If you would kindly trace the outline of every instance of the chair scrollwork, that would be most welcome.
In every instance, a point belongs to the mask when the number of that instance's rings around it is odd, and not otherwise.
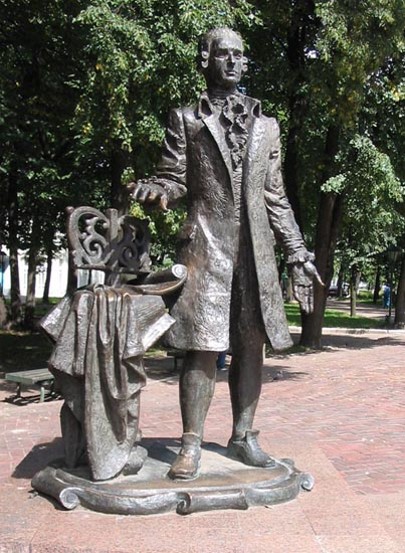
[[[105,214],[94,208],[86,206],[75,208],[71,207],[67,209],[68,216],[67,231],[69,246],[74,264],[76,269],[99,270],[104,271],[109,275],[150,273],[151,261],[149,256],[150,240],[150,234],[147,227],[147,223],[134,217],[127,215],[119,216],[116,209],[107,209]]]

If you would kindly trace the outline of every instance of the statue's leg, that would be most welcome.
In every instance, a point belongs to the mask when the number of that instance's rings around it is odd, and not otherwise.
[[[249,331],[247,330],[245,337],[232,340],[232,360],[229,372],[229,385],[231,398],[233,418],[233,427],[232,436],[228,444],[228,456],[252,466],[269,467],[276,465],[274,460],[262,450],[257,440],[258,431],[253,430],[253,422],[260,395],[262,382],[263,348],[264,341],[262,333],[253,328]]]
[[[274,465],[274,461],[260,447],[257,440],[258,432],[253,430],[253,422],[261,391],[262,381],[263,347],[266,335],[261,313],[257,279],[254,269],[254,264],[247,259],[242,259],[233,280],[231,309],[230,336],[232,355],[232,360],[229,371],[229,384],[233,416],[233,427],[232,436],[228,444],[228,455],[249,465],[266,467]],[[244,248],[241,253],[247,254]]]
[[[263,349],[263,336],[252,329],[246,332],[250,335],[231,340],[232,355],[232,359],[229,371],[229,386],[232,406],[233,422],[232,437],[238,439],[243,437],[247,430],[251,430],[253,423],[261,391],[262,381]]]
[[[186,353],[180,378],[180,402],[183,426],[182,445],[180,451],[168,474],[171,479],[193,479],[198,475],[201,453],[201,443],[203,435],[204,424],[213,395],[215,386],[217,352],[195,351]]]
[[[63,440],[65,456],[65,466],[68,468],[74,468],[82,463],[86,464],[86,445],[83,430],[82,422],[77,419],[66,401],[63,403],[60,414],[61,429]]]
[[[84,430],[84,379],[66,374],[60,371],[53,370],[55,381],[65,401],[61,409],[60,415],[61,431],[64,445],[65,457],[65,464],[67,468],[74,468],[81,464],[87,464],[86,442]]]
[[[128,399],[127,418],[127,440],[132,444],[132,448],[129,452],[128,459],[123,469],[123,473],[127,475],[130,474],[136,474],[142,467],[146,459],[148,454],[146,449],[135,442],[140,442],[142,436],[139,427],[140,401],[141,390],[135,393]]]

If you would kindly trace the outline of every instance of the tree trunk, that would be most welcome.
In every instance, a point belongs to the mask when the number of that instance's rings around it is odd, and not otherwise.
[[[290,107],[290,117],[293,122],[290,126],[288,132],[284,168],[284,177],[287,196],[294,212],[296,221],[302,232],[303,224],[298,191],[299,189],[298,164],[298,134],[301,127],[301,122],[304,118],[304,108],[300,105],[298,108]]]
[[[11,326],[19,326],[22,321],[22,309],[20,293],[18,258],[18,208],[17,179],[15,173],[11,170],[9,177],[8,206],[9,238],[9,244],[10,284],[10,298],[11,302],[10,309],[10,322]]]
[[[291,17],[291,23],[287,39],[287,60],[294,77],[291,82],[289,94],[289,122],[284,167],[284,176],[287,195],[291,204],[298,225],[303,231],[303,222],[299,194],[300,188],[299,165],[299,141],[308,108],[308,95],[302,91],[307,78],[306,58],[305,51],[307,44],[307,27],[313,24],[315,7],[313,0],[302,0],[294,5]]]
[[[36,275],[38,255],[38,246],[39,242],[37,238],[38,225],[37,220],[34,220],[33,225],[31,239],[31,246],[29,251],[28,260],[27,290],[24,319],[24,327],[31,330],[34,329],[34,321],[36,300],[35,296],[36,282]]]
[[[28,256],[27,294],[25,308],[24,323],[24,327],[28,329],[34,329],[34,320],[36,300],[35,294],[36,284],[36,275],[38,259],[39,246],[40,242],[39,238],[40,230],[40,225],[37,217],[34,215],[31,234],[31,243]]]
[[[72,294],[77,289],[78,285],[77,271],[75,267],[72,254],[69,248],[68,259],[68,271],[67,288],[67,292],[68,294]]]
[[[0,301],[0,329],[6,327],[7,321],[7,310],[4,297],[4,279],[5,265],[4,267],[3,256],[2,261],[0,269],[1,273],[1,278]],[[0,252],[2,252],[2,248],[3,240],[0,240]],[[2,237],[2,233],[0,233],[0,237]],[[1,213],[1,207],[0,210]]]
[[[290,276],[289,275],[286,281],[286,285],[285,298],[286,303],[290,303],[294,300],[293,289],[292,280]]]
[[[338,275],[337,286],[337,296],[338,298],[342,298],[343,296],[343,291],[344,275],[343,264],[341,264]]]
[[[333,264],[337,238],[340,225],[343,198],[329,193],[321,195],[316,237],[315,250],[316,263],[317,269],[325,285],[323,288],[315,282],[314,285],[314,308],[313,313],[309,314],[302,313],[302,332],[300,342],[302,346],[318,349],[321,347],[321,342],[324,314],[329,288],[333,275]]]
[[[10,244],[10,253],[9,257],[10,269],[10,323],[12,327],[17,327],[21,325],[22,321],[22,306],[20,292],[19,274],[18,257],[18,251],[14,244]]]
[[[125,188],[122,184],[122,175],[127,163],[127,154],[118,145],[111,153],[111,207],[116,208],[121,216],[128,211],[128,195]]]
[[[354,264],[351,269],[350,288],[350,316],[352,317],[356,316],[357,298],[357,290],[361,274],[356,264]]]
[[[287,58],[293,77],[289,91],[289,126],[284,171],[287,194],[295,214],[297,222],[302,230],[303,224],[299,198],[300,181],[299,174],[299,139],[307,113],[308,103],[307,96],[302,90],[307,78],[307,34],[313,31],[313,26],[319,24],[315,17],[315,3],[311,0],[303,0],[293,4],[290,27],[287,42]],[[315,250],[317,266],[321,276],[327,284],[327,288],[323,288],[316,283],[314,285],[314,296],[315,308],[312,314],[302,314],[302,327],[301,344],[308,347],[319,347],[328,290],[333,270],[333,256],[335,245],[335,234],[334,225],[338,226],[340,219],[340,199],[331,194],[321,194]],[[333,159],[337,151],[339,133],[337,127],[331,127],[328,132],[325,144],[324,161],[324,168],[318,182],[323,183],[329,176],[330,168],[333,164]]]
[[[52,272],[53,252],[53,248],[49,248],[47,251],[47,261],[46,276],[45,281],[42,302],[48,304],[49,302],[49,294],[50,284]]]
[[[374,289],[373,296],[373,303],[376,304],[379,302],[379,298],[381,285],[381,266],[379,265],[378,264],[375,279]]]
[[[405,325],[405,255],[402,259],[400,272],[397,291],[395,309],[395,315],[394,324],[396,327],[403,328]]]
[[[323,288],[315,282],[314,287],[314,311],[310,314],[302,314],[302,326],[301,345],[312,348],[320,348],[324,315],[329,287],[333,274],[334,255],[341,221],[343,204],[343,196],[332,193],[321,193],[320,197],[315,244],[316,267],[325,285]],[[328,130],[326,139],[323,177],[320,182],[325,182],[333,171],[333,161],[338,149],[339,137],[339,127],[331,126]]]
[[[5,302],[4,297],[2,294],[0,297],[0,329],[5,328],[7,324],[7,310]]]

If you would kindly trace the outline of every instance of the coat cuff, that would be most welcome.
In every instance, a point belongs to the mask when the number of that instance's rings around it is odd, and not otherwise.
[[[164,189],[170,201],[174,201],[184,196],[187,191],[186,187],[182,184],[172,181],[163,177],[156,177],[155,183]]]
[[[299,250],[299,251],[289,255],[288,256],[286,261],[287,265],[294,265],[298,263],[304,263],[308,261],[312,261],[311,262],[315,261],[315,255],[311,252],[310,252],[305,249],[301,250]]]

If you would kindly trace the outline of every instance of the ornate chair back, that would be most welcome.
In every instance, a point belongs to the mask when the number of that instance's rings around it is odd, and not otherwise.
[[[105,284],[115,286],[119,284],[123,274],[130,275],[141,275],[145,276],[151,272],[151,261],[149,256],[150,240],[150,234],[147,227],[147,223],[132,216],[126,215],[119,216],[117,210],[111,208],[106,210],[105,214],[95,208],[84,206],[76,208],[68,207],[67,233],[70,255],[77,276],[77,269],[104,271],[105,275]]]

